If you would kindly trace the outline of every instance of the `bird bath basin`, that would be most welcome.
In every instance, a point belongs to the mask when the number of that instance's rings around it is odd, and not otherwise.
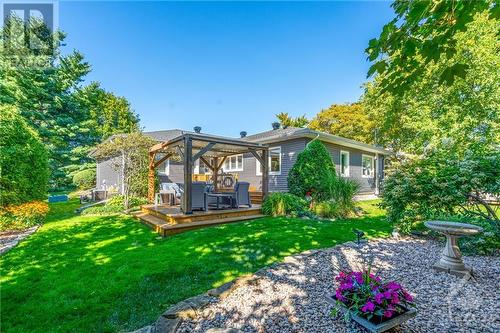
[[[472,270],[471,268],[464,265],[459,247],[458,248],[457,239],[462,236],[472,236],[480,233],[484,230],[481,227],[469,224],[446,221],[428,221],[424,223],[426,227],[434,231],[444,234],[446,237],[446,244],[439,261],[433,266],[436,270],[445,271],[460,277],[466,276],[470,277]]]

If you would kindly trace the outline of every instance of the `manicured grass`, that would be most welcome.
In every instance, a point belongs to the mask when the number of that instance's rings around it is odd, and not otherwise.
[[[365,202],[361,204],[368,213],[360,218],[334,222],[268,217],[253,221],[225,225],[193,231],[162,239],[132,218],[120,215],[99,217],[74,216],[73,210],[79,206],[75,200],[69,203],[52,204],[47,223],[35,234],[1,258],[1,323],[3,332],[111,332],[136,329],[154,321],[170,305],[224,283],[244,274],[251,273],[268,264],[282,260],[285,256],[314,248],[329,247],[353,239],[352,227],[363,230],[371,237],[388,236],[392,228],[385,220],[383,212],[374,206],[375,202]]]

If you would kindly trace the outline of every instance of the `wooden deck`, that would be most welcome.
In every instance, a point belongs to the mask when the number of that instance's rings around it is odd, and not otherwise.
[[[142,222],[150,227],[162,236],[166,236],[171,235],[189,230],[227,223],[238,222],[263,217],[261,213],[261,205],[255,204],[251,208],[243,207],[235,209],[200,211],[195,211],[190,215],[186,215],[181,212],[180,208],[176,206],[152,205],[145,205],[141,207],[141,211],[134,214]]]

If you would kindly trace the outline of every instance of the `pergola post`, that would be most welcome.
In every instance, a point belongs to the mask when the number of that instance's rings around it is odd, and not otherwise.
[[[212,176],[212,180],[215,193],[216,192],[218,191],[218,187],[217,180],[219,170],[218,165],[218,157],[214,157],[212,160],[213,162],[212,167],[213,165]]]
[[[268,193],[269,189],[269,150],[266,148],[262,150],[262,167],[261,165],[262,173],[262,200],[263,202]]]
[[[149,156],[148,175],[148,201],[153,204],[155,192],[155,159],[156,153],[154,152],[149,152]]]
[[[183,158],[184,170],[184,190],[182,203],[183,205],[182,207],[184,214],[192,214],[192,205],[191,196],[192,188],[193,166],[192,141],[192,139],[189,135],[184,137],[184,154]]]

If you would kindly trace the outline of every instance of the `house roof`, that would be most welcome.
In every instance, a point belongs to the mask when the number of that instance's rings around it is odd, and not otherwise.
[[[291,139],[302,138],[319,139],[323,141],[344,146],[380,154],[391,155],[392,152],[381,147],[334,135],[306,128],[287,127],[285,128],[275,129],[245,137],[243,140],[262,143],[270,143],[286,141]]]
[[[313,139],[317,138],[323,141],[343,146],[386,155],[392,155],[392,152],[381,147],[353,140],[330,134],[306,128],[286,127],[288,128],[283,128],[275,129],[247,136],[243,138],[230,138],[202,133],[202,135],[216,139],[232,140],[235,144],[237,141],[267,144],[272,143],[281,142],[293,139],[302,138],[306,138]],[[158,142],[165,142],[180,138],[185,134],[200,135],[200,134],[190,131],[175,129],[166,130],[143,132]],[[113,138],[115,135],[107,139]]]
[[[184,132],[179,135],[162,141],[150,148],[150,152],[156,152],[178,154],[179,148],[184,149],[185,139],[191,140],[192,148],[193,153],[198,154],[199,153],[207,157],[223,157],[266,149],[268,146],[262,143],[241,140],[240,138],[233,138],[200,133]],[[147,135],[152,135],[149,133],[144,133]],[[169,135],[172,133],[166,133]]]

